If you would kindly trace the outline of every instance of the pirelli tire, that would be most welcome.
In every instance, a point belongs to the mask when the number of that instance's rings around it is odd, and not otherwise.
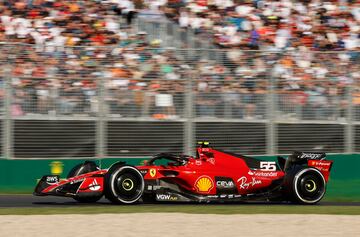
[[[310,167],[303,167],[305,168],[295,169],[294,171],[287,175],[285,184],[287,189],[290,200],[295,203],[302,204],[315,204],[319,202],[324,196],[326,191],[326,182],[324,177],[320,171],[314,168]]]
[[[105,197],[112,202],[118,204],[133,204],[137,202],[141,198],[143,194],[145,185],[143,177],[139,170],[132,166],[126,165],[117,165],[110,168],[108,172],[106,173],[104,183],[104,188]]]

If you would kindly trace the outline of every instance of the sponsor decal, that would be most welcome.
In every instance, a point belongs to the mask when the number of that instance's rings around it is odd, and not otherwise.
[[[213,158],[209,158],[208,161],[210,163],[213,165],[215,165],[215,159]]]
[[[56,176],[50,176],[46,177],[46,183],[50,184],[54,184],[59,182],[58,177]]]
[[[305,159],[317,159],[321,157],[322,155],[323,154],[315,153],[303,153],[300,157],[300,158]]]
[[[50,163],[50,166],[51,174],[56,175],[61,175],[63,172],[63,168],[64,166],[62,162],[60,161],[54,161]]]
[[[150,190],[154,190],[155,191],[161,189],[161,186],[159,185],[148,185],[148,188],[146,189]]]
[[[202,161],[200,160],[196,160],[195,163],[197,165],[202,165]]]
[[[235,192],[236,192],[236,186],[234,180],[228,177],[217,176],[215,177],[216,189],[216,193],[219,194],[231,194]]]
[[[216,183],[217,187],[223,188],[227,189],[225,188],[233,188],[235,186],[233,181],[229,180],[230,181],[217,181]]]
[[[309,162],[311,163],[309,164],[316,166],[330,166],[331,164],[331,162],[325,161],[319,161],[313,160]]]
[[[214,186],[212,179],[208,176],[202,175],[204,176],[201,176],[196,180],[195,185],[194,185],[198,192],[208,193]]]
[[[226,198],[230,199],[239,198],[241,197],[241,195],[227,194],[224,194],[220,195],[208,195],[205,197],[215,199],[222,198]]]
[[[88,186],[89,189],[93,191],[97,191],[101,188],[96,179],[94,179],[92,183]]]
[[[179,197],[168,194],[156,194],[156,198],[157,200],[170,201],[176,201],[179,199],[177,198]]]
[[[248,174],[253,176],[262,177],[277,177],[278,175],[278,173],[276,172],[272,172],[256,171],[249,171]]]
[[[140,173],[144,175],[146,175],[148,172],[148,170],[144,169],[146,170],[140,170]]]
[[[83,181],[85,179],[83,178],[81,179],[73,180],[69,183],[71,184],[75,184]]]
[[[328,172],[330,168],[331,164],[331,162],[327,161],[321,161],[315,160],[311,160],[310,162],[309,160],[309,165],[315,167],[321,171],[323,171]]]
[[[250,178],[252,179],[248,181],[247,177],[244,176],[240,178],[236,181],[239,183],[239,188],[242,189],[248,189],[250,187],[254,187],[255,185],[262,184],[262,181],[260,180],[258,180],[254,177]]]
[[[207,195],[207,198],[219,198],[219,196],[217,195]]]
[[[150,171],[149,172],[151,177],[155,177],[157,172],[156,173],[156,169],[152,169],[154,168],[150,169]]]
[[[276,162],[274,161],[261,161],[260,164],[260,169],[264,171],[276,171]]]

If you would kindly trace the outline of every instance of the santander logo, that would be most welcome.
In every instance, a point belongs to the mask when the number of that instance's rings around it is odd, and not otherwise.
[[[96,179],[94,179],[94,180],[88,187],[89,189],[93,191],[97,191],[101,188]]]

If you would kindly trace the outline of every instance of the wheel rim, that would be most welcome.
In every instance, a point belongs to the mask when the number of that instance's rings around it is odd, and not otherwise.
[[[144,183],[141,174],[138,174],[135,170],[125,169],[124,169],[119,171],[115,176],[113,180],[113,188],[114,192],[119,200],[120,201],[126,203],[132,203],[138,200],[141,196],[143,191]]]
[[[309,180],[305,182],[305,187],[306,191],[311,193],[312,192],[316,191],[317,187],[316,182],[313,180]]]
[[[130,179],[128,178],[122,181],[122,188],[126,191],[131,191],[133,189],[134,185],[133,181]]]
[[[295,178],[296,183],[295,184],[296,190],[295,190],[297,195],[300,200],[306,203],[315,203],[319,201],[324,196],[325,192],[325,181],[321,173],[318,171],[314,169],[307,169],[309,170],[304,170],[298,174],[296,180]]]

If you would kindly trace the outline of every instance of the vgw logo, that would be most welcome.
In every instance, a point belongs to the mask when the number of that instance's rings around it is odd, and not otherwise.
[[[157,194],[156,197],[157,200],[173,201],[179,200],[178,199],[178,197],[169,195],[170,194]]]

